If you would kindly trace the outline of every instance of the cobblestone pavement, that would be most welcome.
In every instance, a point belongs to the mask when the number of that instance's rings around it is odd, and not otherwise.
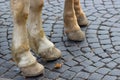
[[[63,57],[60,59],[56,61],[52,62],[47,62],[49,63],[42,61],[38,56],[38,61],[45,66],[45,74],[41,76],[30,78],[25,78],[20,74],[20,70],[16,67],[14,62],[12,62],[11,57],[11,48],[10,50],[11,43],[13,26],[12,19],[9,6],[9,0],[0,0],[0,77],[5,78],[16,80],[120,80],[120,13],[120,0],[81,0],[82,7],[86,14],[90,23],[90,25],[81,29],[86,33],[86,38],[84,41],[80,42],[75,42],[67,40],[67,38],[63,31],[64,31],[63,26],[63,18],[64,0],[58,0],[61,2],[59,3],[55,0],[51,0],[51,5],[46,2],[43,11],[43,16],[42,14],[43,22],[43,26],[46,33],[46,34],[49,38],[56,46],[58,48],[62,51]],[[58,69],[54,69],[54,64],[59,62],[63,64],[62,68]]]

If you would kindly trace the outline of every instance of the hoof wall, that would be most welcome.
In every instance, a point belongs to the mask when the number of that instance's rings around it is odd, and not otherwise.
[[[47,50],[38,54],[43,58],[43,60],[47,61],[51,61],[56,60],[62,56],[61,51],[58,49],[54,47],[50,47],[52,48],[46,49]]]
[[[23,75],[26,77],[34,77],[40,75],[44,73],[44,67],[40,64],[37,62],[36,63],[30,66],[26,67],[24,67],[20,68],[22,72],[22,76]]]
[[[84,40],[85,36],[85,35],[80,29],[79,31],[71,32],[67,34],[68,39],[75,41],[80,41]]]

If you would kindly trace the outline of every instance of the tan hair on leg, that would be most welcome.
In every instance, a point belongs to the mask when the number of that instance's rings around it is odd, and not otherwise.
[[[39,55],[46,60],[54,60],[60,57],[61,57],[61,52],[56,48],[55,47],[53,43],[48,40],[46,36],[42,27],[42,21],[41,16],[43,4],[43,0],[31,0],[30,3],[30,11],[28,23],[29,24],[28,27],[29,37],[30,45],[33,51],[38,55]]]
[[[74,0],[65,0],[64,13],[64,25],[65,31],[67,35],[70,40],[80,41],[84,39],[84,34],[81,30],[77,22],[77,19],[75,14],[74,5]]]
[[[79,26],[84,26],[88,25],[89,22],[88,21],[85,14],[82,9],[80,2],[80,0],[74,0],[74,8],[77,19]]]
[[[13,58],[16,63],[21,70],[24,76],[35,76],[40,74],[43,73],[44,69],[44,67],[36,61],[36,58],[32,55],[30,51],[28,38],[26,25],[29,12],[29,0],[11,0],[11,6],[14,22],[13,38],[12,43],[12,50]]]

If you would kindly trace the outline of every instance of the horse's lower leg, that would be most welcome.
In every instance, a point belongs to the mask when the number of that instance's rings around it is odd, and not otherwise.
[[[54,60],[60,57],[61,56],[61,52],[56,48],[55,48],[54,44],[47,39],[43,29],[42,26],[42,22],[41,15],[43,4],[43,0],[30,0],[30,13],[29,17],[28,26],[29,37],[30,45],[33,51],[39,55],[46,60]]]
[[[84,39],[84,37],[85,37],[83,32],[81,30],[77,22],[77,19],[75,14],[74,5],[74,0],[65,0],[65,4],[64,8],[65,6],[64,11],[64,23],[65,31],[67,35],[70,40],[80,41]]]
[[[11,9],[13,14],[14,24],[13,36],[12,49],[13,58],[15,62],[16,62],[18,66],[21,70],[23,72],[24,76],[35,76],[42,73],[44,68],[44,67],[37,62],[35,57],[31,54],[29,46],[28,36],[27,34],[26,23],[28,15],[29,9],[29,0],[11,0]]]
[[[80,26],[84,26],[88,25],[88,21],[84,12],[83,12],[82,8],[80,4],[80,0],[74,0],[74,6],[75,12],[77,19],[78,23]]]

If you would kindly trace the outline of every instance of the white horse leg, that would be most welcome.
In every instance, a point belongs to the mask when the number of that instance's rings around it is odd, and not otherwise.
[[[14,22],[13,38],[12,47],[12,52],[14,61],[16,62],[18,66],[21,70],[24,76],[35,76],[40,74],[43,73],[44,67],[36,61],[36,59],[31,53],[29,47],[28,35],[27,34],[26,23],[28,15],[29,9],[29,0],[11,0],[11,8],[13,16]]]
[[[65,0],[65,4],[64,13],[64,23],[65,31],[67,35],[70,40],[80,41],[84,39],[85,35],[84,34],[81,30],[77,22],[77,19],[75,14],[74,5],[74,0]]]
[[[33,51],[39,55],[46,60],[54,60],[59,58],[60,56],[61,58],[61,54],[60,50],[59,50],[56,48],[55,48],[54,44],[47,39],[43,29],[42,27],[42,23],[41,14],[44,1],[42,0],[30,0],[30,13],[28,23],[28,27],[29,37],[30,45]]]

